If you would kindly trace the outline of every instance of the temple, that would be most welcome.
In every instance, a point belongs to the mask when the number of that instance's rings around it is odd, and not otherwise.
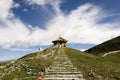
[[[66,40],[60,36],[55,40],[51,42],[54,44],[54,47],[66,47],[67,40]]]

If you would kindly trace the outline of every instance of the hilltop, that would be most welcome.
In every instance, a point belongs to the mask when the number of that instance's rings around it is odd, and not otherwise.
[[[107,52],[120,50],[120,36],[117,37],[112,39],[102,43],[103,44],[100,44],[89,49],[85,51],[85,52],[93,54],[107,53]]]
[[[101,55],[105,55],[106,54],[100,53],[99,49],[96,49],[99,51],[96,51],[100,56],[92,55],[95,53],[91,54],[74,49],[67,47],[66,46],[67,40],[63,39],[62,37],[58,37],[56,40],[52,41],[54,44],[55,45],[42,51],[31,53],[20,58],[15,61],[13,61],[2,63],[0,65],[0,80],[9,80],[7,79],[16,80],[36,80],[36,78],[41,74],[44,79],[45,80],[52,80],[58,78],[56,79],[63,80],[65,77],[65,80],[72,80],[74,77],[74,80],[120,80],[120,66],[119,61],[120,63],[119,55],[120,57],[120,52],[110,52],[115,54],[106,55],[104,58],[103,56],[102,58]],[[104,45],[105,50],[101,52],[109,52],[111,49],[114,50],[118,50],[119,48],[118,46],[120,37],[117,37],[102,44],[100,45]],[[114,48],[113,46],[109,47],[109,45],[113,45],[114,44],[117,47]],[[108,47],[110,48],[106,48],[107,47]],[[108,54],[110,53],[105,53]]]

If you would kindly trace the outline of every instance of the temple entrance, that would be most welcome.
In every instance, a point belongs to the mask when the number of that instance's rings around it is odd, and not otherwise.
[[[56,40],[52,41],[53,44],[54,42],[54,47],[66,47],[67,40],[66,40],[63,38],[59,36]]]

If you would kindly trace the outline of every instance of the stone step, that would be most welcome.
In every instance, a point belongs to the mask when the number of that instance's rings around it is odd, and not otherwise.
[[[51,79],[49,78],[54,79],[61,78],[66,79],[67,78],[72,79],[79,78],[79,79],[84,77],[78,76],[46,76],[44,79],[48,78]]]
[[[46,73],[43,78],[43,80],[85,80],[83,77],[83,76],[80,71],[79,72],[75,66],[74,68],[74,66],[69,59],[62,48],[60,48],[59,47],[58,52],[57,56],[56,56],[54,61],[50,67],[48,69]]]
[[[47,72],[49,73],[45,73],[48,74],[81,74],[81,72]]]
[[[51,65],[54,67],[54,66],[57,67],[67,66],[70,67],[75,67],[73,65],[69,64],[68,65],[64,64],[58,64],[60,65],[56,64]]]
[[[64,66],[60,66],[62,67],[52,67],[48,69],[58,70],[62,70],[60,69],[67,70],[78,70],[76,68],[72,67]]]
[[[50,67],[49,69],[57,70],[61,69],[66,70],[78,70],[74,67],[66,67],[62,66],[64,67]]]
[[[48,72],[59,72],[57,71],[62,72],[79,72],[76,70],[48,70]]]
[[[72,64],[72,63],[64,61],[64,62],[57,61],[57,62],[52,63],[55,64],[62,64],[60,63],[65,64]]]
[[[73,72],[78,72],[78,70],[74,69],[48,69],[47,71],[55,72],[53,71],[57,72],[55,71],[60,71],[63,72],[61,71],[66,72],[64,71],[68,72],[72,71]]]
[[[49,68],[50,69],[60,69],[58,68],[65,69],[78,69],[72,66],[54,66]]]
[[[65,78],[77,78],[75,77],[80,78],[84,77],[81,75],[83,74],[78,74],[74,75],[76,74],[66,75],[62,74],[64,75],[47,75],[43,76],[47,78],[48,76],[49,78],[52,77],[58,77],[62,78],[60,77]]]
[[[47,69],[50,70],[78,70],[74,68],[49,68],[51,69]]]
[[[82,78],[58,78],[60,77],[56,78],[58,77],[55,77],[51,78],[45,78],[42,80],[86,80]]]
[[[51,66],[57,66],[55,67],[59,66],[57,67],[62,66],[66,66],[75,67],[71,64],[54,64]]]

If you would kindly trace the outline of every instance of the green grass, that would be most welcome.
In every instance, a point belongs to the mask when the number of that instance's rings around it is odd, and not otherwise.
[[[118,53],[113,53],[108,55],[103,58],[104,60],[112,63],[115,65],[120,67],[120,52],[116,52]]]
[[[106,61],[103,59],[99,57],[97,57],[93,55],[87,54],[89,53],[80,52],[80,51],[68,48],[65,48],[65,51],[71,61],[74,65],[75,66],[80,70],[81,70],[86,80],[99,80],[98,77],[94,76],[90,77],[89,72],[90,74],[90,70],[92,70],[95,74],[100,76],[102,79],[103,80],[111,78],[110,79],[120,80],[120,68],[119,66],[115,66],[115,65],[107,61]]]

